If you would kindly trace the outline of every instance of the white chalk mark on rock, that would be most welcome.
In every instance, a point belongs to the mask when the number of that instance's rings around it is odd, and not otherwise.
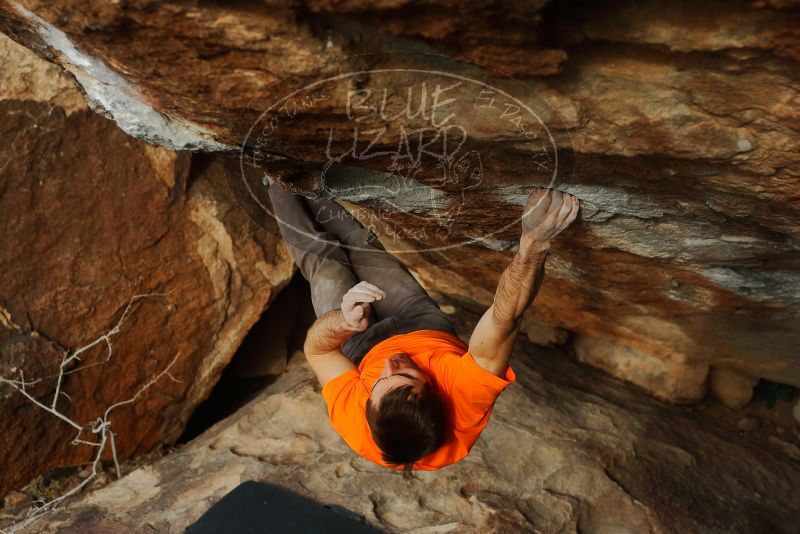
[[[79,50],[65,33],[47,22],[15,1],[13,5],[18,13],[33,23],[42,39],[57,52],[62,66],[74,76],[85,92],[91,108],[96,112],[114,121],[124,131],[134,137],[175,150],[230,151],[237,148],[216,141],[212,132],[196,124],[160,113],[149,104],[139,89],[110,68],[103,62]]]

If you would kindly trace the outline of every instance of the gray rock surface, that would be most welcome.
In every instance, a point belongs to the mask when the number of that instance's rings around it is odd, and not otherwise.
[[[421,472],[417,481],[405,482],[400,475],[370,463],[351,452],[329,425],[319,385],[303,359],[295,358],[283,375],[248,406],[154,464],[136,470],[33,525],[31,532],[90,531],[102,525],[117,525],[103,532],[181,532],[220,498],[244,480],[265,480],[325,503],[344,506],[389,532],[512,532],[655,533],[792,532],[796,506],[794,497],[800,489],[800,465],[767,441],[722,426],[707,414],[661,404],[554,350],[538,348],[520,338],[513,361],[519,381],[501,394],[487,428],[466,460],[435,472]]]

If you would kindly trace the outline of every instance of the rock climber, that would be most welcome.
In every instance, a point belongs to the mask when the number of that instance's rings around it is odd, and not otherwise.
[[[508,362],[524,315],[541,285],[551,240],[575,220],[580,202],[571,194],[549,189],[535,189],[529,196],[522,216],[519,248],[500,278],[494,300],[473,331],[467,347],[457,336],[454,326],[414,278],[372,234],[335,201],[295,196],[273,181],[269,194],[279,228],[296,264],[310,284],[312,300],[317,319],[309,329],[304,346],[305,356],[320,382],[332,426],[355,452],[382,466],[402,470],[407,477],[415,470],[434,470],[464,459],[487,423],[497,396],[516,379]]]

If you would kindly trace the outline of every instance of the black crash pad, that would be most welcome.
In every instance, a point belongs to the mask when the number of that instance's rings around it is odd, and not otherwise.
[[[337,506],[322,504],[272,485],[253,481],[248,481],[241,484],[213,505],[200,519],[185,530],[185,534],[259,534],[263,533],[276,534],[301,534],[305,533],[324,534],[378,534],[382,532],[366,524],[361,517],[353,512]]]

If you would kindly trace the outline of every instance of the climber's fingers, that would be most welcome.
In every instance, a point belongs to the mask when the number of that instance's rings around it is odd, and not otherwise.
[[[528,235],[542,241],[549,241],[568,226],[576,217],[580,206],[578,201],[572,194],[552,189],[537,189],[530,194],[527,201],[526,208],[522,218],[522,231]]]
[[[343,303],[342,312],[345,322],[351,327],[359,331],[363,331],[367,328],[370,309],[369,303],[356,303],[352,306],[348,306]]]
[[[367,290],[375,295],[380,298],[385,297],[385,292],[377,286],[365,281],[360,281],[355,287],[361,288]]]
[[[376,286],[365,282],[361,282],[354,286],[345,294],[345,298],[349,299],[349,302],[370,302],[376,300],[380,300],[385,297],[385,293]]]
[[[559,214],[558,224],[560,229],[564,229],[572,222],[577,214],[577,209],[579,208],[579,204],[577,200],[573,195],[564,192],[565,202]]]
[[[551,190],[542,188],[538,188],[529,194],[524,212],[525,216],[537,216],[533,214],[546,214],[550,207],[552,199]]]
[[[357,306],[356,306],[353,311],[353,317],[356,321],[361,320],[364,316],[368,307],[365,305],[361,304]]]
[[[377,297],[371,294],[363,292],[350,290],[343,298],[343,307],[353,308],[355,306],[360,303],[367,303],[372,302],[379,299]]]
[[[562,193],[562,200],[561,205],[558,212],[557,218],[557,222],[559,229],[563,229],[565,227],[565,223],[571,212],[573,207],[572,196],[567,193]]]
[[[580,208],[580,202],[577,197],[571,196],[572,204],[572,209],[570,213],[566,222],[566,226],[569,226],[576,218],[579,212]]]

